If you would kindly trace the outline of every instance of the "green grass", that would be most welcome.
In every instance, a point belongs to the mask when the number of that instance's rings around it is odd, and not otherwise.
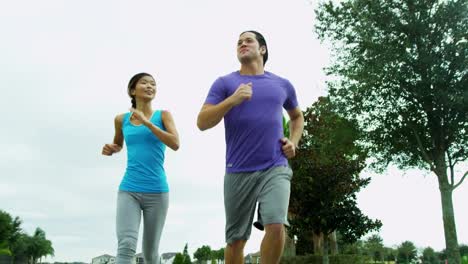
[[[12,255],[10,250],[8,249],[0,249],[0,256],[10,256]]]

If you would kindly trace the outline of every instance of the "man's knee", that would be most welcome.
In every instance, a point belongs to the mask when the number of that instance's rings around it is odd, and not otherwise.
[[[284,228],[284,224],[269,224],[265,225],[265,232],[268,234],[272,235],[276,237],[280,237],[284,236],[284,232],[285,232]]]
[[[232,250],[237,251],[241,251],[243,250],[245,246],[247,241],[245,240],[237,240],[227,244],[227,247],[231,249]]]

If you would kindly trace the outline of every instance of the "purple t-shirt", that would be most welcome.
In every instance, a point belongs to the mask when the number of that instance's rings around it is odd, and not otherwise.
[[[240,75],[239,70],[232,73],[218,78],[212,86],[204,103],[215,105],[223,101],[234,93],[240,84],[252,82],[252,99],[234,107],[224,116],[226,148],[226,169],[227,173],[250,172],[264,170],[276,166],[287,165],[287,159],[282,152],[280,139],[284,137],[282,119],[283,109],[292,110],[298,106],[296,95],[294,88],[288,80],[266,71],[261,75]]]

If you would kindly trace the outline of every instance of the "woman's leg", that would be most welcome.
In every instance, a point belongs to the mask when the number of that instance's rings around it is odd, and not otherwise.
[[[145,264],[160,264],[159,248],[159,244],[167,213],[168,209],[169,197],[169,193],[153,193],[149,194],[143,194],[143,216],[144,220],[143,247],[143,252]]]
[[[141,217],[141,211],[139,195],[134,193],[119,191],[117,199],[116,229],[118,241],[118,246],[116,264],[131,264],[134,257],[137,245],[138,234]]]

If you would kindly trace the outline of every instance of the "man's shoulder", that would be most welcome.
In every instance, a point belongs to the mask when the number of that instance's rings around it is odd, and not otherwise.
[[[227,74],[223,75],[217,78],[220,79],[228,79],[237,78],[239,76],[238,71],[234,71],[232,72],[231,72]]]
[[[265,71],[265,73],[269,78],[278,80],[279,81],[285,83],[290,83],[288,79],[277,74],[267,71]]]

